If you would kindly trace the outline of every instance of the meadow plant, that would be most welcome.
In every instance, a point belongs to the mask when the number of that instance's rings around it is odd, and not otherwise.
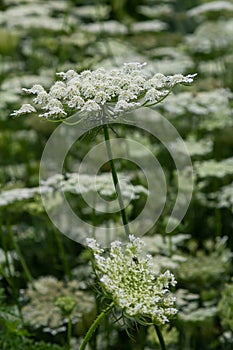
[[[93,266],[104,297],[110,300],[106,309],[101,312],[92,325],[86,335],[79,350],[84,350],[86,346],[100,322],[111,309],[116,308],[121,310],[122,316],[136,321],[144,325],[154,324],[162,350],[167,349],[159,326],[168,322],[177,312],[175,305],[175,299],[169,289],[176,284],[175,276],[168,270],[160,274],[155,273],[151,256],[142,254],[143,240],[135,237],[130,231],[126,212],[124,208],[122,195],[112,154],[108,124],[121,117],[127,117],[127,112],[143,107],[152,107],[165,99],[176,85],[181,84],[187,85],[193,82],[195,74],[185,76],[178,74],[165,76],[159,73],[150,78],[143,72],[144,64],[133,62],[124,64],[121,68],[117,68],[107,71],[103,67],[94,71],[86,70],[80,73],[73,70],[57,73],[61,79],[55,82],[48,91],[42,86],[38,84],[29,89],[23,89],[25,93],[35,95],[32,104],[26,103],[19,110],[15,110],[12,115],[16,117],[23,114],[39,113],[39,117],[55,122],[62,122],[74,125],[83,120],[98,120],[103,130],[106,148],[113,179],[125,232],[128,238],[128,242],[125,246],[119,241],[111,242],[110,251],[106,251],[93,239],[88,239],[87,244],[93,254]],[[79,119],[72,123],[67,119],[75,114]]]
[[[132,8],[129,1],[110,0],[107,5],[91,1],[1,0],[0,5],[0,236],[0,350],[81,350],[127,350],[152,350],[156,349],[187,350],[233,350],[233,295],[232,265],[233,161],[232,154],[233,40],[233,0],[152,1],[137,0]],[[194,72],[198,72],[198,81],[192,89],[182,86],[192,82]],[[16,123],[8,115],[19,108],[12,116],[27,115]],[[40,118],[31,118],[34,113]]]

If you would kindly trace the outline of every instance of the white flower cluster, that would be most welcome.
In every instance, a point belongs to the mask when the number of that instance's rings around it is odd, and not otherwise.
[[[223,11],[229,13],[229,12],[233,12],[233,5],[230,1],[226,1],[223,0],[219,1],[213,1],[202,4],[195,7],[188,11],[187,10],[187,14],[191,17],[194,17],[207,14],[210,13],[220,13],[220,15]]]
[[[0,192],[0,207],[5,206],[7,206],[15,202],[23,201],[26,200],[31,199],[37,194],[47,193],[51,193],[53,189],[51,187],[47,186],[40,187],[26,188],[16,188]]]
[[[180,84],[191,84],[196,74],[184,76],[180,74],[176,74],[171,76],[166,76],[162,74],[155,74],[151,79],[147,79],[142,69],[146,64],[134,63],[125,63],[122,68],[113,69],[107,72],[104,68],[100,68],[94,71],[85,70],[79,74],[73,70],[69,70],[66,72],[57,73],[63,80],[57,81],[53,84],[48,92],[39,84],[34,85],[31,89],[22,89],[27,93],[35,95],[34,102],[35,106],[23,105],[20,109],[13,112],[12,115],[17,116],[24,113],[33,112],[35,107],[43,112],[38,116],[46,118],[66,118],[78,111],[94,115],[92,116],[102,118],[104,109],[105,115],[114,118],[127,111],[143,106],[150,106],[159,102],[166,97],[175,85]]]
[[[55,1],[43,1],[43,2],[34,0],[28,1],[10,1],[8,0],[6,4],[7,8],[0,12],[0,25],[9,29],[15,28],[19,31],[33,29],[47,30],[55,32],[65,29],[64,24],[63,17],[56,14],[59,13],[63,13],[66,11],[67,5],[65,0]],[[69,25],[77,23],[77,19],[75,16],[71,15],[67,24],[69,29]]]
[[[189,322],[197,323],[207,321],[207,320],[212,318],[216,315],[217,311],[217,307],[216,306],[212,306],[206,302],[204,303],[203,307],[200,307],[200,298],[198,294],[196,294],[192,293],[185,289],[179,289],[176,294],[177,298],[177,304],[179,305],[180,309],[179,315],[179,319],[182,323]]]
[[[213,159],[208,160],[204,161],[197,161],[194,163],[194,167],[195,173],[199,178],[204,179],[209,177],[216,178],[222,178],[226,176],[231,176],[233,173],[233,157],[229,157],[231,158],[227,158],[220,160],[222,161],[217,161]]]
[[[94,239],[87,239],[88,247],[93,250],[95,261],[95,270],[105,294],[113,300],[116,306],[120,307],[126,317],[134,318],[139,322],[146,324],[164,324],[178,312],[175,306],[175,297],[172,296],[169,290],[169,286],[175,286],[176,281],[173,275],[168,271],[158,276],[154,272],[151,255],[142,256],[142,248],[144,241],[130,234],[128,243],[124,247],[120,241],[115,241],[111,243],[109,255],[105,256],[104,250],[100,246]]]
[[[189,50],[194,54],[212,54],[216,55],[217,53],[221,58],[223,51],[225,56],[229,51],[231,54],[233,43],[232,45],[233,27],[233,19],[231,18],[229,19],[223,19],[225,20],[220,19],[217,21],[206,21],[198,26],[194,33],[186,36],[186,40]]]
[[[195,117],[199,124],[198,127],[205,130],[212,131],[216,129],[221,129],[233,126],[232,109],[231,102],[233,98],[233,94],[230,90],[221,88],[222,89],[216,89],[212,91],[202,91],[195,94],[191,93],[187,91],[172,95],[168,96],[167,103],[162,106],[163,111],[168,119],[173,118],[181,117],[183,120],[185,116],[186,119]]]
[[[84,290],[81,290],[81,284],[76,280],[71,280],[65,283],[52,276],[43,276],[35,280],[33,285],[29,284],[27,289],[21,290],[21,297],[24,303],[22,308],[22,312],[25,322],[35,329],[41,328],[45,332],[54,335],[65,331],[67,322],[65,315],[61,312],[61,308],[56,305],[56,302],[60,297],[71,298],[75,301],[75,306],[72,315],[72,323],[81,331],[85,319],[88,324],[92,322],[96,315],[94,296]]]
[[[65,179],[63,175],[56,174],[50,177],[45,181],[43,181],[43,186],[41,186],[41,189],[49,187],[50,189],[59,190],[76,194],[84,194],[89,192],[98,193],[102,196],[112,196],[116,193],[112,178],[111,178],[110,174],[104,173],[93,176],[93,174],[89,174],[67,173]],[[138,198],[141,193],[148,195],[148,190],[144,187],[140,185],[133,185],[131,181],[132,179],[130,175],[122,173],[118,173],[118,177],[121,185],[121,190],[123,198],[132,200]],[[1,194],[0,199],[1,201]]]
[[[185,141],[186,146],[188,150],[189,155],[193,157],[194,156],[204,156],[207,154],[211,153],[213,149],[213,142],[211,139],[207,138],[203,138],[200,140],[195,139],[193,136],[189,136]],[[181,156],[187,151],[184,149],[182,144],[178,141],[180,140],[177,140],[170,142],[170,147]]]
[[[222,208],[227,208],[233,212],[233,182],[228,185],[224,186],[218,191],[214,193],[212,193],[212,199],[217,199],[217,207]],[[216,205],[216,201],[214,204]]]

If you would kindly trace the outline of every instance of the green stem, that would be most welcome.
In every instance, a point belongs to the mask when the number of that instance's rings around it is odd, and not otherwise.
[[[112,152],[109,134],[108,128],[107,124],[104,124],[103,127],[106,147],[110,165],[115,189],[116,191],[119,204],[120,208],[120,211],[126,235],[129,237],[130,233],[127,216],[125,210],[122,195],[118,178],[117,173],[114,162]]]
[[[72,327],[72,319],[70,314],[68,317],[67,333],[67,338],[68,350],[72,349],[71,348],[71,343]]]
[[[159,341],[161,349],[162,350],[166,350],[166,347],[164,339],[162,333],[160,329],[157,325],[154,325],[154,327],[156,331]]]
[[[173,254],[173,250],[172,237],[170,234],[168,238],[169,242],[169,255],[171,258]]]
[[[33,287],[33,278],[31,274],[29,269],[25,260],[18,244],[15,238],[14,237],[12,230],[9,224],[7,224],[7,227],[9,235],[18,257],[23,269],[26,276],[28,280],[32,285]]]
[[[59,252],[60,250],[61,258],[62,262],[64,271],[67,276],[67,277],[71,278],[71,273],[68,262],[65,251],[62,241],[60,237],[60,235],[57,231],[55,227],[54,230],[54,235],[58,246]]]
[[[115,303],[111,303],[105,310],[103,310],[93,323],[89,329],[83,341],[79,350],[83,350],[85,349],[87,344],[90,340],[97,327],[105,315],[113,308],[114,304]]]

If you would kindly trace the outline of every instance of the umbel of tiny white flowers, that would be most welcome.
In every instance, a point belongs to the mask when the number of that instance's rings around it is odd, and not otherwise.
[[[131,62],[133,63],[125,63],[122,68],[117,68],[107,71],[102,67],[93,71],[88,70],[78,73],[73,70],[57,73],[57,75],[63,79],[55,82],[47,92],[39,83],[29,89],[23,88],[24,92],[34,95],[33,104],[23,104],[21,108],[13,112],[12,116],[35,112],[40,112],[39,116],[48,119],[54,119],[63,120],[78,112],[83,112],[96,118],[115,118],[130,110],[144,106],[151,106],[158,103],[164,99],[177,84],[191,84],[196,74],[184,76],[179,74],[167,76],[158,73],[148,80],[143,71],[143,67],[147,64],[145,63]]]
[[[176,282],[174,275],[167,271],[157,276],[154,271],[152,261],[152,257],[149,255],[143,256],[142,253],[143,240],[130,234],[128,243],[124,246],[121,242],[117,241],[112,242],[109,253],[106,253],[94,239],[87,239],[87,245],[92,250],[94,257],[94,268],[105,296],[113,300],[114,304],[122,310],[124,316],[135,319],[142,324],[153,324],[160,325],[164,324],[178,312],[175,306],[175,298],[169,290],[169,286],[175,286]]]

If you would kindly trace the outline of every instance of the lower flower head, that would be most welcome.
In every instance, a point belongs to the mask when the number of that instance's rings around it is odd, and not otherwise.
[[[105,295],[113,300],[116,306],[122,309],[123,313],[126,317],[131,317],[142,323],[164,324],[178,312],[175,306],[175,298],[169,290],[169,286],[175,286],[176,281],[173,275],[168,271],[158,276],[155,274],[152,263],[152,257],[149,255],[143,255],[142,247],[144,244],[143,240],[130,234],[128,243],[124,247],[120,241],[111,242],[110,252],[106,255],[100,247],[91,240],[87,240],[88,247],[92,249],[94,256],[94,261],[95,271],[100,282],[103,291]]]

